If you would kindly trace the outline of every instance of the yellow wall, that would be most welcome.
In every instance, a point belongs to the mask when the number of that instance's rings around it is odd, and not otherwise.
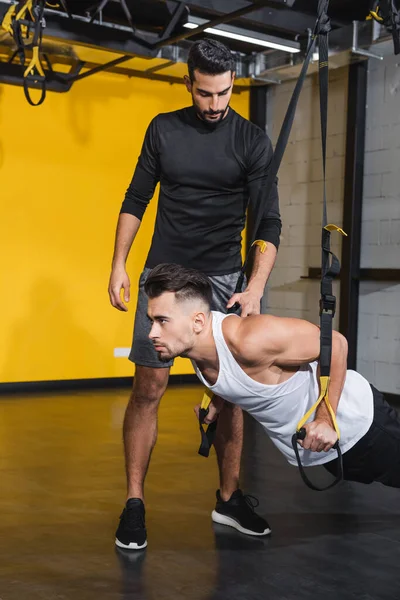
[[[80,82],[67,94],[49,93],[44,104],[36,109],[28,105],[21,88],[0,84],[0,145],[1,207],[0,264],[1,282],[0,305],[0,382],[31,381],[128,376],[133,374],[132,364],[125,358],[113,358],[114,347],[130,347],[138,280],[150,243],[156,208],[155,198],[150,204],[130,257],[128,268],[132,284],[132,297],[128,313],[120,313],[109,305],[107,290],[115,227],[121,202],[132,175],[147,125],[154,115],[186,106],[190,99],[184,86],[102,74]],[[248,93],[233,96],[232,106],[244,116],[248,116]],[[172,373],[192,372],[189,361],[178,359]]]

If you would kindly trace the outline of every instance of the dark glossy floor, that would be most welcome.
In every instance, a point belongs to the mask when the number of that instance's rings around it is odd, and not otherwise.
[[[124,499],[124,479],[121,444],[121,424],[128,391],[72,393],[42,396],[4,397],[0,399],[0,600],[237,600],[282,600],[325,599],[395,600],[400,596],[400,491],[380,487],[344,484],[338,489],[319,494],[306,489],[296,470],[288,465],[249,419],[246,424],[246,445],[243,468],[243,483],[246,491],[259,497],[262,511],[268,518],[274,533],[267,539],[249,538],[222,526],[212,526],[210,517],[217,483],[215,460],[197,457],[198,431],[191,407],[202,394],[198,387],[171,387],[164,400],[160,414],[159,442],[154,453],[147,485],[149,547],[143,553],[121,553],[114,548],[114,532]]]

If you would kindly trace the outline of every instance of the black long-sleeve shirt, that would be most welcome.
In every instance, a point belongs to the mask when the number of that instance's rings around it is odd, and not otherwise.
[[[149,125],[134,175],[122,205],[121,213],[129,213],[141,219],[159,181],[160,191],[154,234],[145,267],[152,268],[161,263],[172,262],[200,270],[209,275],[229,274],[241,268],[241,233],[245,225],[246,211],[249,202],[255,202],[272,158],[272,144],[263,131],[230,108],[226,117],[212,128],[198,118],[194,108],[190,107],[156,116]],[[278,247],[281,228],[277,187],[276,182],[256,236]]]

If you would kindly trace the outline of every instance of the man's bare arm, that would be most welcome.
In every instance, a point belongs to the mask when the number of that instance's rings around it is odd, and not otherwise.
[[[274,365],[281,367],[293,367],[319,359],[320,345],[320,331],[318,327],[306,321],[298,319],[289,319],[262,315],[241,321],[235,336],[240,345],[243,360],[258,363],[264,359],[266,367]],[[347,341],[340,333],[333,331],[330,384],[329,389],[329,401],[334,413],[336,413],[346,376],[347,368]],[[306,425],[307,437],[302,443],[303,447],[315,451],[329,450],[337,440],[331,417],[324,402],[316,411],[314,421]]]
[[[112,261],[112,270],[109,283],[108,292],[112,306],[122,311],[129,310],[122,300],[120,294],[122,288],[124,291],[124,298],[125,302],[129,302],[130,298],[130,283],[128,275],[126,271],[126,262],[129,252],[140,226],[141,222],[136,216],[126,213],[121,213],[119,216],[116,233],[114,249],[114,253]]]

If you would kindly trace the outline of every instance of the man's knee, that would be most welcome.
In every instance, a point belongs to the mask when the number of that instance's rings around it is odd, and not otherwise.
[[[132,391],[130,399],[130,403],[137,405],[153,407],[158,405],[167,387],[169,375],[169,368],[150,368],[137,365],[136,369]]]

